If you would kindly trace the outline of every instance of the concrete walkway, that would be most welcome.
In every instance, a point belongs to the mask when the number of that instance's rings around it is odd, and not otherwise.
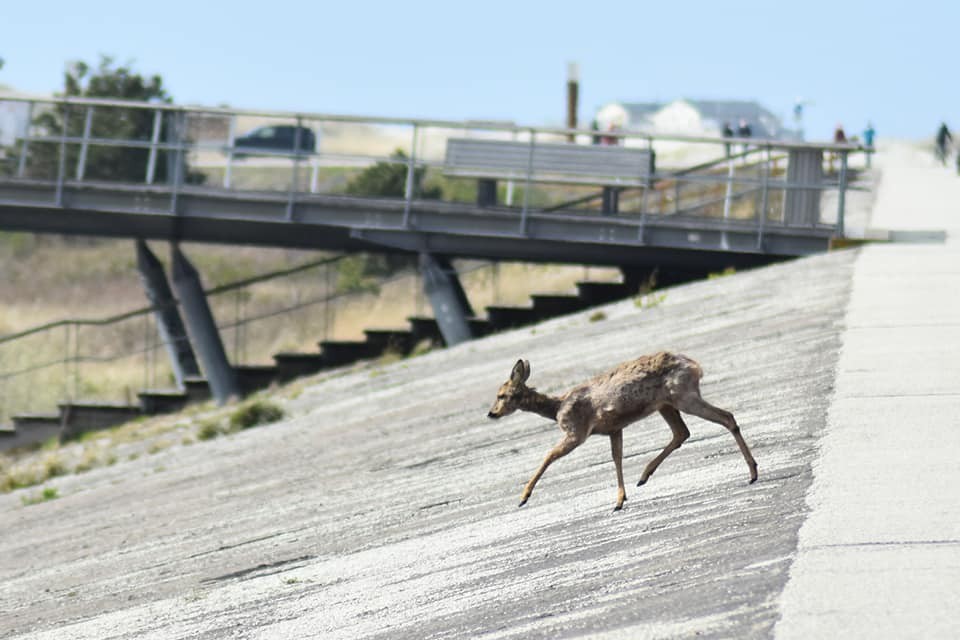
[[[775,629],[775,638],[956,638],[960,632],[960,415],[960,177],[948,169],[935,166],[928,152],[899,144],[877,157],[883,176],[873,213],[872,226],[892,230],[946,229],[944,244],[895,244],[864,247],[854,266],[852,294],[846,316],[836,387],[808,501],[812,511],[800,530],[797,556],[781,600],[781,618]]]

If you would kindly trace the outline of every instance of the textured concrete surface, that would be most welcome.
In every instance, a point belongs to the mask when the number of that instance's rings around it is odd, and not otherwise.
[[[945,244],[898,244],[866,247],[854,266],[852,296],[846,315],[836,387],[809,500],[813,512],[800,530],[799,550],[781,606],[783,618],[776,628],[776,638],[956,638],[960,633],[960,433],[957,427],[960,400],[960,175],[934,164],[928,154],[900,144],[879,157],[884,176],[873,213],[872,225],[891,230],[946,230]]]
[[[28,638],[232,638],[657,637],[683,635],[762,637],[770,634],[800,526],[817,443],[825,424],[855,252],[842,252],[668,290],[662,302],[641,308],[628,301],[605,308],[606,319],[592,322],[588,312],[399,363],[320,380],[286,406],[294,417],[281,424],[166,452],[54,482],[62,498],[23,508],[18,493],[0,496],[0,635]],[[704,366],[703,397],[734,412],[760,466],[760,480],[753,486],[733,438],[719,426],[690,417],[691,439],[641,489],[634,486],[644,465],[671,437],[660,417],[651,417],[625,431],[626,509],[613,514],[617,486],[607,438],[595,437],[548,470],[526,508],[516,508],[521,487],[560,434],[555,425],[536,415],[520,414],[493,423],[484,414],[518,356],[531,360],[533,385],[552,394],[628,358],[662,349],[688,353]]]
[[[24,507],[20,491],[0,497],[0,636],[19,638],[400,638],[949,637],[957,625],[958,469],[958,259],[952,235],[946,245],[887,245],[840,252],[668,290],[662,302],[611,304],[600,321],[583,313],[402,362],[318,379],[285,405],[291,417],[283,423],[53,481],[62,498]],[[554,394],[621,361],[664,348],[686,353],[704,365],[703,397],[734,412],[759,464],[760,480],[753,486],[733,439],[719,426],[690,417],[691,439],[641,489],[634,486],[644,464],[670,440],[669,428],[653,416],[625,431],[626,509],[614,514],[615,476],[606,438],[593,438],[548,470],[526,508],[515,507],[523,485],[558,436],[556,426],[535,415],[519,414],[493,423],[484,417],[497,388],[519,356],[531,360],[531,385]],[[907,147],[890,150],[872,224],[892,229],[951,227],[959,178],[922,163]],[[919,181],[931,194],[921,205],[902,181]]]

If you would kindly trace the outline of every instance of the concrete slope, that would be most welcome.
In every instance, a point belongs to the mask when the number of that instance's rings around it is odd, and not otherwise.
[[[509,638],[768,637],[778,616],[777,604],[807,509],[805,499],[830,400],[856,251],[844,251],[670,289],[659,304],[618,303],[605,308],[606,318],[593,322],[589,311],[383,367],[363,369],[320,381],[286,404],[291,420],[54,481],[62,498],[24,508],[20,492],[0,496],[0,636],[19,638],[206,638]],[[516,508],[521,487],[559,436],[555,424],[525,413],[492,423],[484,414],[518,356],[532,362],[531,384],[552,394],[626,359],[663,349],[677,350],[698,359],[704,367],[703,397],[734,412],[759,464],[760,480],[753,485],[732,437],[719,426],[689,417],[692,438],[641,488],[634,487],[644,464],[670,440],[669,428],[656,416],[630,427],[624,437],[629,500],[624,511],[614,514],[615,478],[607,438],[595,437],[549,469],[526,507]]]

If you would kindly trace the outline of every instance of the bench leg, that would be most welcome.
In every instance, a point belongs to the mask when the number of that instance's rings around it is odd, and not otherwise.
[[[477,186],[477,205],[481,207],[490,207],[497,205],[497,181],[493,179],[479,179]]]
[[[602,196],[602,213],[606,215],[615,215],[618,213],[619,205],[619,189],[615,187],[603,187]]]

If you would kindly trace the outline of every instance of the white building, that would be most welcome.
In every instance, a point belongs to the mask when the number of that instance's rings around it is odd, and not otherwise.
[[[784,129],[779,118],[756,102],[750,101],[728,101],[679,99],[668,103],[640,103],[616,102],[605,105],[597,111],[596,118],[599,129],[605,131],[612,127],[630,130],[637,130],[662,135],[721,136],[724,124],[729,124],[735,133],[742,119],[751,127],[752,137],[780,139],[793,137],[793,132]]]
[[[28,103],[3,100],[9,97],[23,98],[27,96],[0,84],[0,146],[11,146],[17,138],[22,137],[26,131],[29,124],[29,110]]]

